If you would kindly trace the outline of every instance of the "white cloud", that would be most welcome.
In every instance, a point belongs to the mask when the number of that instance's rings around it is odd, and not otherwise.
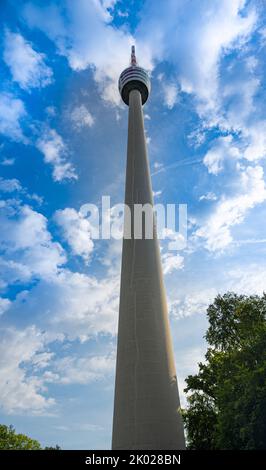
[[[193,148],[197,148],[199,147],[205,142],[206,136],[206,135],[203,128],[201,126],[197,126],[187,137],[188,146],[189,145],[195,147]]]
[[[201,196],[200,195],[199,201],[206,200],[210,201],[214,201],[217,200],[217,196],[212,192],[207,192],[207,193]]]
[[[213,141],[211,148],[204,157],[203,161],[204,165],[208,168],[208,173],[216,175],[222,171],[225,159],[230,159],[235,160],[240,158],[240,152],[238,148],[233,145],[233,139],[231,135],[224,137],[220,137]]]
[[[57,359],[53,364],[53,371],[51,375],[49,371],[45,376],[47,381],[64,384],[72,384],[76,383],[81,384],[85,384],[96,381],[106,379],[111,374],[113,374],[115,366],[115,356],[114,352],[109,354],[100,356],[87,356],[85,357],[69,356]]]
[[[163,163],[158,162],[154,162],[154,169],[157,170],[162,168],[163,167]]]
[[[215,289],[209,288],[211,289],[204,289],[200,291],[196,291],[192,290],[190,294],[178,299],[174,300],[170,299],[169,306],[170,315],[177,318],[185,318],[197,314],[205,314],[207,308],[216,296],[217,292]]]
[[[9,93],[0,93],[0,132],[6,136],[16,141],[22,141],[26,142],[26,138],[24,137],[23,132],[21,126],[21,121],[25,118],[27,114],[24,105],[23,101],[15,97]]]
[[[229,283],[229,289],[239,294],[252,295],[262,295],[266,290],[265,284],[266,274],[266,270],[264,266],[258,265],[254,263],[254,264],[249,265],[231,269],[228,273]]]
[[[205,138],[204,132],[210,128],[215,127],[233,135],[217,138],[213,141],[203,160],[210,174],[217,175],[230,167],[230,175],[239,170],[237,161],[244,158],[250,161],[257,161],[266,156],[266,131],[265,122],[261,117],[260,110],[255,102],[255,98],[261,84],[259,78],[255,75],[259,62],[245,48],[247,43],[256,27],[257,15],[252,5],[247,6],[245,1],[239,0],[232,2],[228,0],[208,2],[204,0],[195,4],[193,10],[188,10],[187,0],[178,2],[167,1],[164,10],[161,9],[159,4],[148,1],[143,14],[143,23],[139,27],[137,34],[149,45],[154,61],[168,60],[175,68],[174,72],[177,78],[176,86],[181,88],[181,90],[195,95],[196,110],[201,118],[201,129],[192,133],[191,137],[196,137],[196,145],[200,145]],[[217,215],[218,226],[216,231],[212,226],[214,236],[205,236],[217,246],[225,246],[231,242],[230,223],[220,226]],[[237,61],[230,61],[225,74],[221,69],[221,58],[232,50],[242,52]],[[227,205],[230,213],[230,204],[225,195],[218,207],[223,211]],[[164,75],[160,73],[159,79],[163,85]],[[214,241],[218,231],[220,234],[216,242]],[[256,194],[250,198],[256,200]],[[238,210],[244,214],[247,210]],[[210,193],[206,196],[210,201]],[[229,178],[227,188],[230,183]]]
[[[80,130],[85,127],[92,127],[94,123],[94,119],[92,115],[84,105],[80,105],[73,108],[69,113],[70,120],[71,120],[76,130]]]
[[[2,255],[0,259],[0,265],[2,277],[1,289],[5,290],[6,286],[18,283],[27,287],[20,293],[12,304],[12,312],[17,311],[23,318],[23,312],[28,315],[34,315],[35,320],[41,322],[42,327],[58,334],[65,334],[72,338],[78,337],[82,340],[101,334],[115,335],[118,309],[119,277],[117,272],[110,272],[107,277],[100,280],[88,275],[70,271],[62,267],[67,261],[65,253],[61,245],[53,240],[47,226],[49,221],[40,213],[27,206],[12,200],[3,202],[0,214],[0,247]],[[89,254],[86,247],[82,245],[84,241],[81,236],[80,244],[75,245],[75,249],[79,250],[86,258]],[[81,225],[77,224],[77,230],[84,230],[85,246],[87,242],[87,223],[80,219]],[[29,288],[28,283],[33,280],[37,281]],[[70,215],[78,215],[70,211]],[[67,219],[69,223],[69,210]]]
[[[0,297],[0,313],[10,309],[12,314],[18,313],[23,318],[33,318],[37,326],[29,326],[23,332],[12,328],[1,331],[4,338],[0,347],[0,404],[6,413],[20,413],[47,414],[54,403],[53,399],[46,396],[46,385],[50,383],[66,384],[77,383],[86,383],[96,380],[101,380],[114,371],[114,355],[77,357],[70,357],[51,361],[52,355],[45,345],[57,338],[62,340],[65,335],[72,339],[78,338],[82,341],[101,334],[115,335],[117,327],[119,276],[99,280],[81,273],[75,273],[59,267],[65,260],[64,252],[58,243],[53,242],[50,234],[47,229],[47,219],[41,214],[18,202],[6,201],[2,206],[1,221],[0,246],[3,253],[0,263],[4,281],[11,285],[17,281],[28,286],[28,282],[34,277],[38,280],[33,286],[19,293],[15,301]],[[3,283],[0,288],[6,288]],[[44,370],[40,376],[40,369]],[[46,330],[45,334],[39,332]]]
[[[222,250],[230,244],[233,240],[230,229],[234,225],[242,223],[248,211],[258,204],[262,203],[266,198],[266,189],[263,177],[263,168],[259,166],[252,167],[250,166],[245,169],[240,171],[240,177],[239,192],[232,196],[224,196],[218,201],[213,213],[212,212],[205,224],[200,227],[195,233],[196,237],[203,238],[206,242],[206,248],[211,251],[218,251]]]
[[[254,68],[250,66],[250,62],[254,64],[254,58],[248,55],[244,48],[239,60],[234,60],[223,74],[220,71],[220,76],[227,77],[220,80],[216,108],[213,113],[208,114],[204,114],[204,124],[206,129],[218,127],[224,132],[228,132],[234,135],[228,145],[223,145],[221,141],[214,141],[214,152],[217,156],[217,150],[221,157],[221,168],[223,163],[222,153],[226,156],[233,149],[235,153],[232,157],[239,157],[256,162],[266,157],[266,122],[263,118],[263,110],[259,96],[260,91],[262,91],[262,84],[258,74]]]
[[[184,266],[184,259],[181,255],[177,254],[165,253],[162,256],[163,273],[166,275],[167,274],[171,274],[174,270],[178,270],[183,268]]]
[[[145,135],[147,145],[149,145],[151,141],[151,137],[150,137],[146,135],[146,137]]]
[[[9,414],[30,413],[39,415],[47,413],[50,408],[55,404],[54,398],[47,398],[44,393],[45,391],[42,378],[36,373],[32,372],[28,375],[28,368],[38,364],[39,367],[47,365],[51,357],[51,353],[44,351],[46,341],[45,335],[39,331],[33,326],[31,326],[22,331],[11,328],[0,330],[0,335],[1,339],[0,346],[0,404],[2,409]]]
[[[100,261],[102,265],[107,267],[107,275],[113,278],[115,277],[119,277],[120,275],[121,266],[122,246],[122,239],[117,240],[115,239],[110,239],[112,240],[108,240],[107,246],[105,251],[103,251],[99,260]]]
[[[43,198],[35,193],[29,193],[27,189],[21,185],[20,181],[19,180],[15,178],[8,179],[2,178],[0,175],[0,192],[5,193],[12,193],[16,192],[19,193],[15,196],[18,197],[23,195],[26,198],[31,201],[33,201],[40,205],[43,203]],[[17,202],[18,203],[19,203],[19,199],[14,199],[14,204],[16,200]],[[3,201],[1,201],[3,205],[7,204]],[[7,203],[8,205],[8,200]]]
[[[20,205],[22,196],[32,202],[33,201],[39,205],[43,204],[43,198],[35,193],[29,193],[27,189],[21,185],[20,181],[15,178],[7,179],[0,177],[0,193],[6,193],[9,197],[13,193],[18,193],[15,195],[13,195],[14,199],[0,200],[0,207],[3,208],[5,207],[7,209],[8,205],[10,205],[9,210],[13,203],[17,207]]]
[[[67,242],[71,248],[73,253],[80,256],[87,262],[89,261],[91,254],[93,250],[94,244],[91,237],[91,231],[92,227],[89,221],[73,208],[66,208],[63,210],[57,210],[54,216],[56,223],[60,226],[62,231],[63,237]]]
[[[243,129],[243,135],[247,142],[247,146],[243,156],[249,161],[257,161],[261,159],[266,157],[266,121],[257,121],[254,125],[247,127]]]
[[[41,135],[37,141],[36,145],[39,150],[43,153],[45,162],[51,164],[53,168],[53,179],[56,181],[62,181],[66,179],[78,179],[74,168],[71,163],[66,161],[65,157],[67,153],[67,148],[62,138],[56,131],[52,129],[48,129]]]
[[[8,310],[11,304],[11,301],[10,300],[6,298],[0,297],[0,316]]]
[[[35,87],[44,87],[52,82],[52,70],[44,63],[45,55],[34,50],[31,44],[25,40],[21,34],[11,32],[7,30],[5,33],[4,52],[3,57],[11,72],[13,80],[19,84],[22,89],[28,90]]]
[[[251,161],[258,161],[266,157],[266,121],[262,118],[261,107],[261,102],[256,97],[261,88],[261,83],[259,79],[254,76],[254,72],[245,66],[244,67],[243,60],[235,63],[239,66],[234,65],[234,73],[226,79],[229,82],[220,87],[219,105],[217,103],[216,116],[213,115],[209,120],[207,127],[217,126],[224,131],[233,133],[238,136],[238,144],[235,143],[231,137],[231,147],[237,149],[238,146],[241,152],[241,157]]]
[[[158,234],[159,238],[163,240],[168,242],[168,248],[171,252],[175,250],[180,250],[185,248],[186,246],[186,232],[177,232],[168,227],[164,227],[163,222],[162,225],[162,230],[160,227],[160,220],[158,216],[157,218]],[[171,254],[167,252],[166,257],[169,255],[171,259]]]
[[[212,174],[216,175],[222,171],[223,167],[222,165],[224,156],[222,151],[218,150],[213,150],[213,149],[209,151],[208,151],[203,160],[203,162],[208,169],[208,172]]]
[[[60,244],[52,241],[52,237],[47,228],[47,220],[41,213],[34,211],[30,206],[17,204],[11,201],[7,201],[0,210],[0,222],[1,226],[0,239],[0,245],[2,253],[2,257],[0,261],[3,280],[7,282],[25,281],[37,277],[48,277],[57,272],[59,266],[66,262],[65,254]]]
[[[56,116],[57,112],[56,107],[51,105],[49,107],[48,105],[45,109],[46,114],[50,117],[52,117]]]
[[[6,166],[12,166],[15,162],[15,158],[11,158],[5,157],[0,163],[1,165]]]
[[[6,259],[5,260],[3,256],[0,260],[0,266],[2,271],[1,288],[4,289],[9,285],[11,285],[17,282],[22,283],[27,282],[31,280],[33,274],[31,269],[26,265],[20,262],[17,262],[10,259]]]
[[[182,91],[190,93],[195,93],[202,103],[210,109],[215,106],[219,72],[219,62],[224,53],[243,44],[248,39],[256,21],[256,13],[250,9],[242,16],[242,10],[245,4],[245,0],[212,0],[202,0],[193,4],[193,10],[188,0],[182,0],[175,2],[170,0],[165,2],[162,9],[160,3],[148,0],[144,10],[143,19],[138,31],[138,38],[145,42],[155,60],[167,60],[176,66],[177,74]]]
[[[221,89],[221,105],[228,107],[225,114],[226,120],[221,119],[222,125],[228,128],[232,128],[238,131],[244,129],[246,125],[250,126],[250,116],[256,109],[254,106],[254,97],[258,90],[260,85],[260,80],[256,77],[254,77],[254,72],[246,66],[246,62],[241,62],[238,65],[238,69],[235,63],[231,73],[228,80]]]
[[[64,270],[57,278],[53,284],[52,290],[53,303],[49,300],[50,308],[53,308],[54,316],[50,321],[56,328],[63,331],[71,337],[78,337],[82,340],[103,333],[112,335],[116,334],[118,307],[119,283],[119,278],[108,278],[100,280],[78,273],[72,273]]]
[[[43,278],[29,291],[19,295],[14,303],[12,308],[22,316],[24,311],[28,315],[32,315],[41,322],[42,327],[55,334],[63,334],[72,339],[79,338],[82,342],[99,335],[116,335],[117,327],[119,292],[119,277],[111,276],[98,280],[94,277],[84,274],[76,272],[72,272],[66,269],[61,269],[58,273],[48,277]]]
[[[0,176],[0,191],[8,193],[19,191],[22,189],[20,182],[16,179],[5,179]]]
[[[172,109],[176,103],[177,101],[178,93],[178,89],[176,84],[174,83],[165,83],[163,82],[162,90],[163,92],[164,100],[164,104],[170,109]]]
[[[130,47],[134,42],[132,36],[123,30],[113,27],[111,23],[112,17],[109,10],[98,1],[89,2],[82,0],[76,0],[75,2],[67,1],[64,6],[64,10],[56,5],[49,5],[42,8],[30,2],[24,7],[24,15],[29,26],[39,28],[47,34],[55,43],[60,54],[66,56],[72,69],[78,71],[83,70],[91,66],[94,71],[94,77],[99,86],[103,99],[115,104],[120,104],[120,99],[117,87],[117,82],[120,72],[129,64],[130,52]],[[144,46],[139,50],[142,54],[142,65],[150,65]]]
[[[157,190],[159,191],[153,191],[153,197],[155,198],[156,197],[160,197],[162,193],[162,190]]]
[[[118,1],[119,0],[100,0],[104,8],[109,9],[113,9],[115,5]]]
[[[51,241],[51,237],[47,229],[47,219],[41,214],[35,211],[28,206],[22,206],[18,213],[18,218],[15,222],[13,218],[3,220],[4,224],[1,236],[1,242],[8,247],[11,251],[30,247],[41,244],[46,245]]]
[[[168,0],[162,9],[160,4],[148,0],[143,11],[143,20],[137,29],[135,41],[126,30],[116,29],[111,25],[112,16],[102,3],[79,0],[75,2],[66,2],[64,15],[59,6],[51,5],[41,8],[30,2],[24,7],[24,15],[29,26],[40,28],[55,42],[60,53],[66,56],[73,70],[83,70],[90,66],[94,67],[94,77],[99,86],[103,98],[115,104],[120,102],[117,86],[117,82],[120,72],[129,64],[129,52],[131,44],[136,43],[139,61],[144,68],[153,69],[152,61],[168,60],[176,66],[178,79],[182,90],[191,93],[196,93],[199,99],[210,109],[216,104],[220,58],[231,49],[239,47],[248,39],[256,23],[256,13],[249,9],[246,15],[241,15],[245,0],[214,0],[211,4],[206,0],[199,1],[190,11],[186,0],[175,2]],[[176,103],[177,89],[174,82],[166,85],[165,98],[167,106],[172,107]]]

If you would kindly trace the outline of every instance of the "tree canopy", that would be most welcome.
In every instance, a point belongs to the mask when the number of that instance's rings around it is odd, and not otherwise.
[[[42,450],[40,443],[36,440],[32,439],[27,436],[23,434],[17,434],[14,427],[12,425],[8,426],[0,424],[0,450]],[[57,444],[55,447],[44,447],[43,451],[44,450],[60,450],[60,448]]]
[[[40,450],[41,446],[38,441],[30,438],[23,434],[17,434],[13,426],[8,426],[0,424],[0,449],[3,450]]]
[[[222,296],[218,295],[212,304],[208,307],[207,312],[209,327],[206,334],[206,339],[209,345],[205,358],[205,362],[199,364],[199,370],[197,374],[188,376],[186,380],[187,386],[185,390],[188,394],[188,408],[182,411],[187,435],[188,448],[193,449],[266,449],[266,297],[237,295],[229,292]]]

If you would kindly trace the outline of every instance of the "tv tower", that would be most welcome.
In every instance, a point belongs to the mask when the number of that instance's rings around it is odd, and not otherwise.
[[[150,79],[146,71],[137,65],[134,46],[132,46],[131,57],[131,65],[122,72],[119,79],[119,90],[124,103],[129,106],[127,162],[125,194],[125,203],[131,210],[131,218],[129,222],[125,217],[122,259],[116,370],[112,446],[112,450],[127,449],[147,449],[156,450],[185,449],[185,443],[183,425],[179,410],[180,404],[174,358],[160,256],[155,223],[153,225],[153,237],[149,239],[144,237],[146,220],[142,227],[142,238],[134,238],[134,218],[135,204],[153,204],[153,198],[143,119],[142,105],[147,101],[150,91]],[[131,238],[124,236],[128,231],[132,234]]]

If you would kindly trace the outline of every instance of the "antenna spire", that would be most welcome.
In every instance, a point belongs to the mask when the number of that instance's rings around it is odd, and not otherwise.
[[[133,44],[131,47],[131,65],[133,66],[137,64],[135,53],[135,47]]]

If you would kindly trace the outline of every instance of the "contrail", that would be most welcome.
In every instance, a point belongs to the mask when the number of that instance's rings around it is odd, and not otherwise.
[[[236,240],[231,243],[233,243],[238,246],[246,244],[262,244],[266,243],[266,239],[244,239],[242,240]]]
[[[190,158],[185,158],[187,159],[180,160],[174,163],[158,169],[158,170],[151,173],[151,176],[154,176],[160,173],[168,170],[174,168],[181,166],[191,165],[195,164],[202,163],[202,159]]]

